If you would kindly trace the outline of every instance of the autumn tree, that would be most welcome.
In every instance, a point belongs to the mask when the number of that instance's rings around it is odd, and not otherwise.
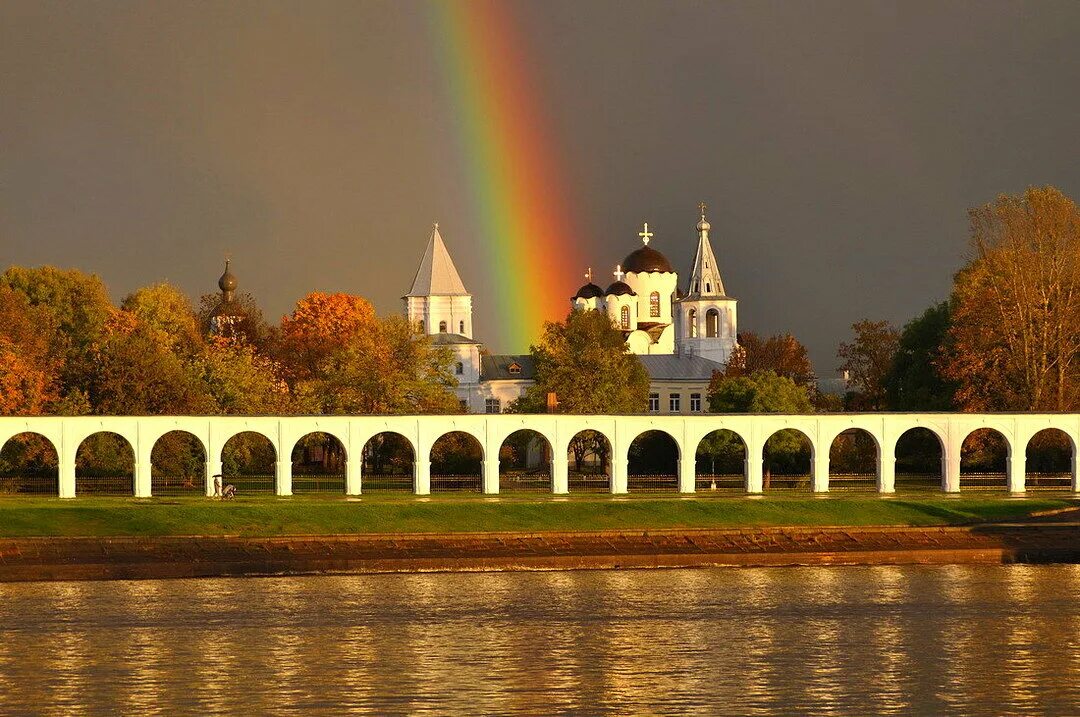
[[[271,349],[277,337],[275,328],[270,326],[254,296],[247,292],[236,292],[229,307],[224,307],[221,294],[205,294],[200,297],[196,314],[200,332],[204,336],[209,336],[212,332],[214,318],[225,308],[238,319],[232,328],[233,335],[265,352]]]
[[[895,356],[883,383],[885,391],[885,403],[889,410],[908,411],[944,411],[952,409],[956,387],[942,376],[939,365],[945,355],[949,340],[949,331],[951,324],[951,314],[948,302],[942,302],[928,308],[924,313],[907,323],[900,333]]]
[[[315,376],[299,384],[297,401],[312,411],[331,414],[356,414],[455,413],[461,409],[453,390],[457,384],[452,371],[453,355],[447,348],[434,345],[428,336],[417,333],[404,317],[391,316],[383,319],[374,319],[361,330],[353,331],[349,340],[317,361]]]
[[[1030,188],[1021,195],[1002,195],[994,202],[969,211],[974,259],[955,276],[950,350],[942,363],[944,377],[957,383],[956,404],[964,410],[1017,410],[1058,411],[1075,410],[1080,401],[1080,208],[1054,187]]]
[[[276,362],[260,353],[253,345],[220,337],[211,337],[198,357],[194,360],[192,369],[197,378],[206,388],[213,402],[213,412],[228,415],[275,414],[291,411],[290,393],[281,368]]]
[[[763,338],[752,331],[738,334],[738,346],[727,365],[725,375],[731,377],[751,375],[760,371],[771,371],[777,375],[788,378],[800,385],[813,386],[816,381],[816,376],[806,347],[792,335],[788,333]]]
[[[181,358],[174,353],[163,339],[163,332],[146,325],[129,312],[121,310],[107,324],[107,336],[94,349],[95,369],[89,377],[88,392],[95,412],[107,415],[204,414],[212,411],[212,403],[203,383],[198,381]]]
[[[344,293],[329,294],[314,292],[300,300],[291,314],[281,318],[281,333],[282,359],[293,378],[297,380],[313,379],[326,369],[325,364],[330,357],[364,340],[364,333],[369,334],[375,330],[376,318],[374,308],[367,300],[361,297]]]
[[[31,306],[25,294],[0,285],[0,415],[35,415],[43,412],[59,395],[59,371],[62,361],[54,317],[44,308]]]
[[[31,306],[39,307],[50,315],[55,326],[58,336],[55,346],[62,363],[60,370],[61,400],[73,406],[81,401],[75,394],[85,393],[89,379],[94,371],[94,349],[105,337],[106,323],[116,310],[102,281],[96,276],[76,270],[63,270],[52,267],[29,268],[13,266],[0,274],[0,284],[23,294]]]
[[[837,356],[843,361],[837,369],[847,374],[850,386],[854,389],[848,396],[848,407],[857,410],[881,410],[886,406],[885,382],[897,350],[899,333],[889,322],[862,320],[851,325],[854,336],[852,342],[841,342]]]

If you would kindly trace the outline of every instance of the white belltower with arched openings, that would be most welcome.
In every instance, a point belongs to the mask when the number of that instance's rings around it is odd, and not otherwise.
[[[700,207],[700,219],[696,226],[698,234],[698,243],[690,274],[690,280],[687,294],[674,303],[675,319],[675,352],[681,355],[702,357],[726,365],[737,343],[737,328],[736,299],[726,295],[719,268],[709,238],[710,225],[705,216],[705,204],[701,203]]]

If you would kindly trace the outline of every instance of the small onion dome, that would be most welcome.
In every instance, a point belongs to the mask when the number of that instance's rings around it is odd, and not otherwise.
[[[664,255],[651,247],[645,246],[636,250],[627,256],[622,265],[624,271],[637,273],[660,272],[674,273],[673,267]]]
[[[703,214],[696,226],[697,231],[701,232],[708,231],[712,228],[710,224],[705,218]]]
[[[573,297],[575,299],[589,299],[602,297],[604,293],[603,289],[594,283],[590,282],[582,286]]]
[[[225,270],[218,282],[219,289],[223,292],[234,292],[237,287],[237,280],[235,276],[231,271],[229,267],[230,261],[226,260]]]
[[[636,295],[632,288],[629,285],[622,281],[616,281],[609,286],[606,291],[606,295]]]

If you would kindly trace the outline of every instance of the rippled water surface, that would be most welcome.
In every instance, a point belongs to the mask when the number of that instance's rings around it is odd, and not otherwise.
[[[867,567],[463,574],[30,584],[0,585],[0,714],[212,714],[235,713],[473,714],[644,713],[717,714],[1080,714],[1080,566],[951,566],[947,567]]]

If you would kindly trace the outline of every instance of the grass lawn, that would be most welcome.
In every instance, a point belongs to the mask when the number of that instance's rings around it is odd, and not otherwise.
[[[234,535],[257,536],[404,532],[557,531],[620,529],[706,528],[769,526],[943,525],[1016,518],[1035,512],[1078,504],[1069,498],[1044,496],[1020,499],[988,494],[949,496],[930,494],[898,497],[859,496],[677,497],[634,496],[528,497],[437,496],[428,498],[410,496],[318,497],[241,497],[228,503],[202,498],[155,498],[149,499],[85,497],[70,500],[20,496],[0,497],[0,537],[159,535]]]

